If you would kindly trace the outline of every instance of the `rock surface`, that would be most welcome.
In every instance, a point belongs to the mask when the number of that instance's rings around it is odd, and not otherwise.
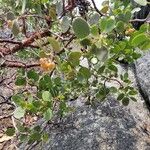
[[[47,129],[47,133],[51,134],[50,135],[50,139],[46,142],[48,143],[42,145],[40,144],[30,149],[41,150],[39,149],[46,150],[146,150],[150,149],[150,141],[149,137],[150,137],[149,133],[144,131],[144,124],[150,123],[150,120],[145,123],[142,121],[149,118],[142,119],[138,115],[134,116],[130,111],[130,109],[122,106],[115,100],[111,96],[108,101],[102,104],[102,103],[93,108],[89,106],[84,106],[78,107],[76,111],[71,115],[65,119],[64,123],[58,128],[51,129]],[[131,109],[139,109],[138,107],[136,108]],[[25,149],[23,147],[19,149]]]
[[[135,65],[136,67],[136,71],[137,81],[139,85],[140,89],[143,94],[145,98],[144,99],[147,103],[149,106],[150,108],[150,52],[149,52],[145,54],[144,55],[144,56],[137,61]]]

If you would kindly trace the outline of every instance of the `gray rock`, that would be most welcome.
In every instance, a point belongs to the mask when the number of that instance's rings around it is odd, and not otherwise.
[[[131,111],[130,106],[128,107],[121,106],[113,97],[109,97],[107,101],[102,103],[98,103],[93,107],[85,105],[81,106],[82,107],[77,107],[76,111],[65,118],[59,127],[52,128],[48,127],[46,131],[49,133],[50,137],[47,143],[42,144],[42,143],[35,146],[30,149],[34,150],[91,150],[141,150],[150,149],[150,145],[148,145],[146,138],[148,138],[147,133],[144,133],[143,128],[143,120],[141,120],[137,112],[137,116],[129,111]],[[23,150],[26,148],[23,146],[19,148]],[[146,117],[149,115],[144,112],[144,116]],[[139,110],[142,105],[139,107],[136,106]],[[134,110],[134,104],[132,108]],[[148,121],[147,119],[147,123],[150,123]]]
[[[144,56],[139,59],[138,60],[135,65],[136,69],[137,82],[139,85],[140,89],[145,101],[146,101],[149,106],[150,106],[150,52],[149,52],[145,54],[144,55]]]
[[[12,33],[11,32],[9,29],[2,29],[4,30],[0,30],[0,38],[5,39],[10,38]]]

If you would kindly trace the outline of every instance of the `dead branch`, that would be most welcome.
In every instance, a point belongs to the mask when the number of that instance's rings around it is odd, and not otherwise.
[[[18,68],[27,68],[38,67],[41,65],[39,63],[27,64],[23,62],[13,61],[6,61],[1,65],[0,66],[1,67],[5,67]]]
[[[94,0],[91,0],[95,10],[100,16],[106,16],[104,14],[100,12],[96,5]]]
[[[16,52],[20,50],[25,47],[29,47],[35,40],[43,37],[50,36],[51,34],[52,33],[48,30],[44,30],[46,31],[38,32],[37,32],[29,38],[27,38],[21,42],[18,43],[18,44],[11,48],[0,47],[0,55],[1,53],[0,57],[2,57]]]

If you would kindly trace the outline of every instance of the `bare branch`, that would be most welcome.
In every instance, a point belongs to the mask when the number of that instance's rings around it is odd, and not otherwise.
[[[93,4],[94,8],[99,15],[100,13],[100,16],[106,16],[104,14],[100,12],[96,5],[94,0],[91,0]]]
[[[27,68],[38,67],[41,65],[39,63],[27,64],[23,62],[15,61],[10,60],[6,60],[1,66],[0,64],[0,67],[5,67],[18,68]]]
[[[27,47],[31,46],[31,45],[35,40],[43,37],[50,36],[51,34],[52,33],[48,30],[45,30],[41,32],[37,32],[29,38],[27,38],[20,43],[16,45],[15,46],[10,48],[0,47],[0,55],[1,53],[0,57],[2,57],[6,55],[8,55],[16,52],[25,47]]]

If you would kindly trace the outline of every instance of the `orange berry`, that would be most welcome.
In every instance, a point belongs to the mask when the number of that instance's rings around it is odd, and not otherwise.
[[[40,64],[41,68],[45,71],[52,71],[55,67],[55,63],[50,61],[48,58],[41,58],[40,60]]]
[[[125,33],[127,35],[128,35],[132,34],[135,30],[136,29],[130,28],[126,30]]]

